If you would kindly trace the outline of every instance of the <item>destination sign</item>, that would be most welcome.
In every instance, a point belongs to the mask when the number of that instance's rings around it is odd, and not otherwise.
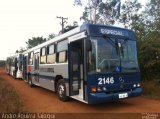
[[[116,35],[124,36],[123,32],[118,30],[106,29],[102,28],[101,30],[100,28],[100,32],[103,34],[107,34]]]

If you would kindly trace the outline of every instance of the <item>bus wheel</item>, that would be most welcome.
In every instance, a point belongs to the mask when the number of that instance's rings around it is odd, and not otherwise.
[[[61,101],[68,101],[69,99],[69,98],[66,94],[66,88],[64,80],[60,79],[57,84],[57,92],[58,96]]]
[[[32,79],[30,75],[28,81],[28,82],[31,88],[32,87],[35,85],[32,83]]]
[[[13,74],[13,78],[16,79],[16,71],[14,69]]]

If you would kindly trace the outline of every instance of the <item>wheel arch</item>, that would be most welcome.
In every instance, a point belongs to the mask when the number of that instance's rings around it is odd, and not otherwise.
[[[54,84],[55,86],[55,93],[57,90],[57,84],[60,79],[63,79],[63,76],[61,75],[56,75]]]

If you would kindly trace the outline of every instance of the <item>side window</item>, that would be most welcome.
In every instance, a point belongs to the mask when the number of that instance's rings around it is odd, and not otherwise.
[[[56,59],[55,49],[54,44],[52,44],[48,46],[47,49],[47,64],[51,64],[55,63]]]
[[[68,48],[68,41],[67,40],[63,40],[65,41],[58,42],[57,47],[57,52],[66,51]]]
[[[53,54],[54,52],[54,44],[50,45],[47,47],[47,54]]]
[[[33,65],[33,52],[30,52],[29,55],[29,59],[28,63],[31,65]]]
[[[68,45],[68,41],[67,40],[63,40],[65,41],[58,42],[57,47],[57,62],[61,63],[62,62],[66,62],[67,60],[67,55]]]
[[[44,47],[41,49],[41,53],[39,54],[41,54],[40,61],[41,64],[45,64],[46,62],[46,47]]]

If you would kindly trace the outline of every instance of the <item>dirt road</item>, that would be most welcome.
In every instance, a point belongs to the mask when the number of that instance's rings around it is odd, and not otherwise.
[[[160,112],[160,101],[148,99],[144,98],[143,96],[135,98],[123,100],[124,101],[110,103],[94,105],[88,105],[78,101],[74,100],[72,100],[68,102],[61,102],[58,98],[56,94],[56,93],[50,91],[39,87],[30,88],[30,87],[27,83],[22,80],[18,79],[14,80],[11,76],[7,75],[3,70],[0,70],[0,77],[4,78],[6,80],[12,85],[16,88],[19,93],[19,94],[23,101],[23,106],[25,111],[26,110],[28,112],[46,112],[51,113],[49,112],[60,113],[156,113]]]

